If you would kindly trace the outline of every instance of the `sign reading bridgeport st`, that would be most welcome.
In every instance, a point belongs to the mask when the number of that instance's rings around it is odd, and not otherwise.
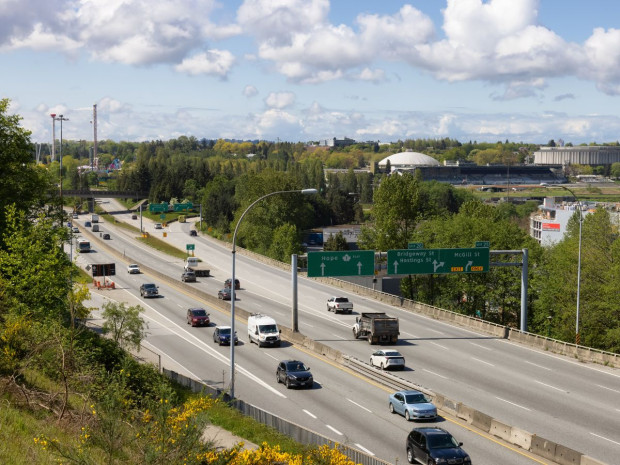
[[[479,248],[447,249],[419,249],[389,250],[387,256],[387,275],[416,274],[440,274],[489,272],[489,248]]]

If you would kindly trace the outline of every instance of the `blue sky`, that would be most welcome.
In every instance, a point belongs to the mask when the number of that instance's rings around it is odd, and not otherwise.
[[[64,114],[63,138],[93,140],[92,107],[98,105],[98,139],[137,141],[175,138],[182,135],[212,139],[221,138],[311,141],[340,137],[386,142],[414,138],[453,138],[462,141],[519,141],[543,144],[552,139],[575,143],[608,142],[620,140],[620,1],[603,0],[297,0],[0,0],[0,97],[11,99],[11,111],[21,115],[35,142],[51,143],[52,113]]]

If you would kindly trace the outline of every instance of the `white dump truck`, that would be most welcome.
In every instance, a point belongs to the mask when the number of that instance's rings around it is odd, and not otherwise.
[[[193,271],[197,277],[206,277],[210,276],[210,270],[196,257],[187,257],[184,263],[184,271]]]

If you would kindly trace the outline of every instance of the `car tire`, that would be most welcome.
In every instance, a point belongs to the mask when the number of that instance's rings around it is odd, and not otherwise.
[[[369,359],[369,363],[371,367],[374,367],[373,361],[372,357]]]
[[[218,341],[217,340],[219,346],[223,345],[222,344],[222,342],[220,338]]]
[[[291,386],[290,382],[288,378],[286,378],[285,383],[286,388],[289,389],[291,388]]]
[[[276,380],[277,384],[280,384],[281,382],[280,378],[278,373],[276,373]]]
[[[353,337],[356,339],[358,339],[358,335],[356,329],[355,331],[355,327],[352,331],[353,331]]]
[[[416,462],[412,447],[407,447],[407,458],[408,462],[412,464]]]
[[[385,367],[383,361],[380,365],[380,369],[383,370],[385,370]]]
[[[408,409],[407,411],[406,409],[405,414],[405,419],[408,421],[412,420],[411,419]]]
[[[390,401],[389,408],[390,413],[394,414],[395,413],[394,406]]]
[[[331,312],[331,308],[328,304],[327,306],[327,311],[330,312]]]

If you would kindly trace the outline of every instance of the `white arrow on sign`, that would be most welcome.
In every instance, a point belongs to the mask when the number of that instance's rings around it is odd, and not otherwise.
[[[397,260],[393,262],[394,266],[394,273],[397,274],[398,265],[398,261]]]
[[[437,260],[434,260],[433,262],[434,268],[434,272],[436,272],[438,268],[442,267],[445,263],[446,262],[437,262]]]
[[[472,264],[473,266],[473,261],[468,261],[468,262],[465,268],[466,272],[471,266]]]
[[[320,268],[321,266],[321,275],[324,276],[325,274],[325,267],[326,267],[325,263],[321,263]]]
[[[358,269],[358,275],[361,275],[362,267],[362,263],[360,262],[359,261],[357,265]]]

